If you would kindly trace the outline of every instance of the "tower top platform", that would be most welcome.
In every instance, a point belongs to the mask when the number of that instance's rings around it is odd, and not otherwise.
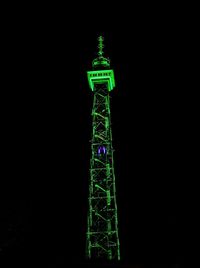
[[[95,84],[107,84],[108,86],[108,91],[112,91],[115,86],[115,81],[114,74],[113,70],[109,69],[110,70],[106,70],[88,71],[87,73],[89,85],[92,91],[95,91]]]

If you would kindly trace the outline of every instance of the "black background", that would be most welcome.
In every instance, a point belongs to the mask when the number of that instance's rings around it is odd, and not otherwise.
[[[58,12],[51,7],[50,11],[46,8],[34,14],[29,10],[20,15],[14,15],[16,19],[4,21],[5,36],[3,54],[5,61],[3,72],[4,80],[1,117],[3,138],[2,165],[2,189],[7,196],[1,200],[1,231],[0,257],[3,264],[17,263],[29,267],[42,264],[46,267],[84,265],[86,221],[90,149],[92,96],[87,83],[87,70],[91,70],[91,62],[96,55],[98,34],[102,34],[105,39],[105,55],[109,56],[115,73],[116,87],[111,94],[112,125],[118,208],[119,216],[119,230],[122,260],[119,264],[125,267],[179,267],[186,261],[188,249],[188,202],[189,190],[186,185],[189,169],[186,157],[190,100],[187,95],[187,83],[184,71],[187,23],[182,19],[180,10],[169,12],[161,6],[159,12],[142,7],[115,11],[110,7],[104,11],[83,12],[79,6],[79,15],[69,17],[71,10],[67,8],[66,15],[60,7]]]

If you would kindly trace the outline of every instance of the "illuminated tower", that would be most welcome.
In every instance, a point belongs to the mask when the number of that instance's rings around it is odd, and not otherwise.
[[[93,70],[87,72],[89,85],[94,95],[92,114],[92,130],[91,149],[90,170],[89,193],[88,201],[89,201],[88,213],[87,232],[86,257],[90,259],[120,260],[120,248],[118,234],[118,224],[117,211],[116,196],[115,179],[112,142],[111,122],[110,111],[110,91],[112,91],[115,86],[114,72],[110,67],[110,62],[108,58],[103,57],[103,37],[98,37],[98,49],[99,47],[98,57],[93,60],[92,64]]]

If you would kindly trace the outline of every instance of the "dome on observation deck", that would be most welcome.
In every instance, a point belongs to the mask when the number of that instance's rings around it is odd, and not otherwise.
[[[105,69],[104,68],[106,69],[110,67],[110,61],[109,59],[102,56],[99,57],[94,59],[92,63],[93,68],[96,69],[100,69],[98,68],[103,69],[101,68]]]

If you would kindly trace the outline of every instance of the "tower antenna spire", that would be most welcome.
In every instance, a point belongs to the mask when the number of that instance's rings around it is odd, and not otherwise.
[[[92,64],[94,69],[106,69],[110,68],[110,62],[109,58],[107,58],[103,56],[104,52],[103,50],[104,46],[103,42],[104,40],[103,36],[100,35],[97,39],[98,41],[98,53],[97,51],[98,57],[93,60]]]
[[[99,41],[98,46],[99,50],[98,53],[99,57],[103,57],[102,56],[104,52],[103,53],[104,43],[103,45],[104,38],[101,36],[98,37],[98,43]]]

